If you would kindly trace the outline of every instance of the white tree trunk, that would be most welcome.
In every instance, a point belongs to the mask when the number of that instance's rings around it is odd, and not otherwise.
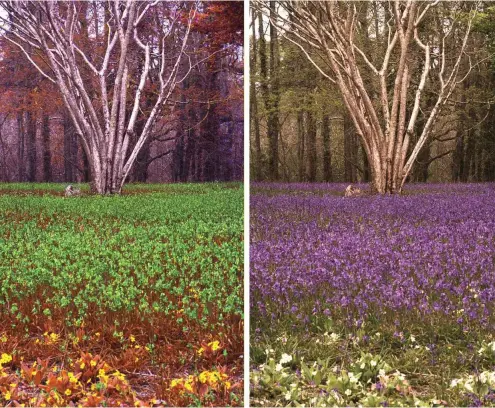
[[[324,77],[337,86],[363,145],[370,166],[373,190],[378,193],[400,193],[416,159],[432,130],[436,119],[457,84],[465,78],[458,79],[460,63],[465,51],[474,13],[467,19],[463,41],[455,56],[446,56],[446,40],[466,19],[449,16],[451,24],[444,27],[425,43],[418,31],[425,16],[439,1],[419,2],[415,0],[399,0],[381,3],[384,8],[382,20],[374,26],[383,28],[381,33],[375,32],[375,41],[380,35],[387,43],[379,68],[372,61],[378,60],[380,56],[369,57],[355,42],[359,24],[356,3],[333,1],[290,0],[279,3],[277,18],[269,20],[286,33],[286,38],[300,48],[308,59]],[[438,69],[437,100],[433,108],[427,115],[423,129],[417,129],[417,121],[424,89],[432,68]],[[423,52],[424,63],[421,68],[420,81],[413,96],[411,82],[411,58],[416,52],[414,45]],[[269,19],[269,2],[265,0],[256,0],[253,5]],[[378,84],[379,101],[374,101],[374,90],[362,78],[370,78]],[[411,136],[415,133],[420,135],[416,144],[410,148]],[[411,98],[414,102],[412,111],[408,114],[407,105]],[[393,86],[389,87],[386,80],[391,77],[395,78]],[[360,30],[363,35],[370,28],[365,26]],[[447,68],[447,60],[455,61]],[[391,60],[396,61],[391,68]],[[435,65],[431,62],[434,55]],[[477,2],[472,7],[476,10]]]
[[[192,23],[196,14],[197,4],[191,2],[184,16],[179,7],[172,7],[167,26],[167,31],[159,35],[154,46],[154,67],[160,79],[155,104],[145,120],[145,125],[140,135],[135,135],[135,126],[140,110],[142,92],[149,78],[151,66],[151,45],[142,41],[139,36],[138,25],[151,7],[157,6],[158,2],[108,1],[108,6],[112,11],[112,17],[107,23],[108,33],[107,44],[100,68],[95,66],[86,52],[81,49],[74,40],[74,34],[83,35],[78,18],[78,2],[61,3],[53,2],[0,1],[0,25],[6,39],[20,48],[30,61],[43,76],[58,86],[89,161],[93,191],[102,194],[119,194],[140,150],[151,133],[154,125],[164,106],[169,100],[177,84],[183,81],[192,69],[191,59],[185,52]],[[144,61],[131,102],[131,112],[127,116],[130,78],[129,72],[131,61],[129,54],[131,40],[144,55]],[[31,58],[32,51],[43,54],[50,69],[50,74]],[[178,78],[179,67],[184,59],[189,62],[189,68],[183,78]],[[111,59],[117,67],[113,83],[107,83],[107,77],[111,74],[109,64]],[[84,78],[80,58],[89,70],[94,78]],[[167,47],[165,41],[173,37],[177,47]],[[137,138],[137,144],[128,152],[131,138]],[[102,107],[97,109],[94,102],[95,94]],[[90,82],[99,83],[99,89],[90,88]],[[167,49],[175,49],[172,54],[167,54]],[[113,96],[109,98],[109,90],[113,88]]]

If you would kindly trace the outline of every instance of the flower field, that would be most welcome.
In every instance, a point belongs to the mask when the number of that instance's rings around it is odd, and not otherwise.
[[[122,196],[106,197],[89,195],[84,185],[82,197],[63,198],[64,185],[48,184],[0,184],[0,405],[25,406],[103,406],[242,405],[243,302],[242,297],[243,265],[243,188],[239,183],[216,184],[128,185]]]
[[[495,405],[495,184],[420,184],[408,186],[402,196],[371,196],[343,198],[344,184],[253,184],[251,196],[251,402],[258,406],[310,405],[369,406],[458,406]]]

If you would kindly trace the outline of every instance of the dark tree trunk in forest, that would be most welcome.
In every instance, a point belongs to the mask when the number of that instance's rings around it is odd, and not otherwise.
[[[147,139],[139,153],[136,159],[133,170],[133,180],[137,182],[146,182],[148,177],[148,170],[150,157],[150,153],[151,139]],[[136,124],[137,134],[141,133],[144,126],[144,122],[139,120]]]
[[[269,179],[274,180],[278,179],[278,160],[279,114],[279,94],[278,61],[279,57],[278,50],[278,40],[277,29],[273,24],[269,23],[270,31],[270,59],[269,63],[270,71],[268,74],[267,51],[263,19],[261,12],[259,15],[259,46],[260,68],[260,81],[261,93],[267,117],[267,133],[269,145],[268,174]],[[275,18],[275,2],[270,2],[270,14]]]
[[[308,110],[306,118],[307,132],[306,136],[307,142],[307,179],[310,183],[316,181],[316,167],[317,163],[316,140],[317,130],[316,123],[316,119],[311,106],[310,110]]]
[[[49,115],[43,113],[42,120],[42,131],[43,153],[43,181],[48,182],[52,182],[51,160],[50,137]]]
[[[361,148],[363,160],[363,182],[367,183],[371,181],[371,175],[369,163],[364,147],[361,144]]]
[[[79,148],[77,136],[75,134],[73,125],[68,113],[65,111],[63,118],[64,146],[64,176],[66,182],[76,182],[79,172],[78,152]]]
[[[455,141],[455,149],[453,154],[452,169],[452,180],[456,182],[461,181],[463,171],[464,149],[464,136],[462,130],[458,130]]]
[[[36,158],[36,120],[33,114],[29,110],[26,114],[26,138],[27,160],[28,158],[27,167],[27,181],[32,182],[36,182],[36,167],[37,163]]]
[[[345,115],[344,118],[344,178],[346,182],[354,183],[357,182],[357,172],[356,165],[357,167],[358,148],[359,146],[358,137],[356,133],[355,128],[349,115]]]
[[[251,114],[250,114],[255,137],[254,150],[254,173],[253,175],[255,180],[262,180],[261,145],[261,139],[258,112],[258,105],[255,81],[251,79],[250,89],[251,107]],[[252,34],[253,38],[251,56],[251,67],[253,73],[256,68],[257,60],[257,50],[255,36],[255,24],[252,24]],[[256,16],[257,12],[253,8],[253,22],[256,21]],[[261,13],[259,13],[260,17]]]
[[[304,111],[300,110],[297,115],[297,120],[298,142],[298,181],[304,181],[305,173],[304,171],[305,167],[305,138],[304,115]]]
[[[25,141],[24,114],[20,111],[17,115],[17,130],[19,143],[18,146],[18,151],[17,155],[18,157],[18,178],[21,182],[25,180],[25,159],[24,155]]]
[[[279,71],[279,63],[278,38],[277,27],[273,24],[270,23],[270,76],[271,88],[269,97],[268,124],[268,134],[270,150],[269,164],[270,178],[273,180],[277,180],[279,176],[278,167],[279,163],[278,150],[279,126],[279,102],[280,96]],[[277,19],[276,4],[273,0],[270,4],[270,15],[271,19]]]
[[[328,182],[332,182],[332,159],[330,141],[331,137],[330,128],[330,119],[328,114],[324,114],[322,121],[322,129],[321,129],[323,145],[323,177],[324,181]]]

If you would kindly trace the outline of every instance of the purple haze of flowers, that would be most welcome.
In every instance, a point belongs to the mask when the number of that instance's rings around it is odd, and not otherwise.
[[[351,198],[342,198],[345,184],[307,184],[255,183],[251,197],[251,299],[255,318],[273,320],[292,314],[300,320],[301,314],[326,316],[344,311],[352,325],[370,316],[417,314],[425,317],[433,314],[451,317],[453,322],[467,325],[467,320],[480,326],[494,328],[495,274],[495,184],[450,184],[410,185],[403,196],[370,196]]]

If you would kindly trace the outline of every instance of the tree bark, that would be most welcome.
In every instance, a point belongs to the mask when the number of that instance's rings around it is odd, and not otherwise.
[[[307,181],[312,182],[316,182],[316,166],[317,162],[316,141],[317,131],[316,120],[314,112],[313,113],[314,106],[311,106],[307,113],[306,119],[307,130],[306,134],[307,148]]]
[[[270,23],[270,78],[271,86],[269,98],[268,123],[268,135],[270,152],[269,161],[269,171],[271,180],[278,180],[279,176],[279,154],[278,150],[279,128],[279,105],[280,95],[279,62],[278,40],[277,25]],[[276,20],[276,1],[270,1],[270,21]]]
[[[27,182],[35,182],[36,180],[37,157],[36,140],[36,119],[31,112],[27,111],[26,114],[26,126],[27,124],[26,133],[26,141],[27,157],[28,161],[27,166]]]
[[[251,117],[251,121],[253,128],[255,140],[254,147],[254,179],[258,181],[262,179],[261,145],[261,138],[258,111],[258,105],[256,87],[254,78],[251,78],[250,89]],[[253,8],[252,13],[252,37],[251,64],[251,72],[254,73],[257,65],[257,43],[255,29],[255,22],[258,14]],[[258,15],[262,18],[261,13]]]
[[[328,114],[324,114],[322,121],[322,131],[321,129],[323,144],[323,175],[324,181],[329,182],[333,182],[332,175],[332,159],[330,142],[331,138],[330,127],[330,118]]]
[[[18,142],[19,140],[17,157],[18,163],[18,178],[21,182],[25,180],[25,170],[26,166],[24,153],[25,145],[25,136],[24,117],[24,113],[20,111],[17,115],[17,124]]]
[[[298,177],[299,181],[304,181],[305,177],[305,162],[306,158],[305,153],[305,138],[304,115],[304,111],[299,109],[297,116],[298,143]]]
[[[43,152],[43,180],[46,182],[52,182],[51,160],[50,139],[49,116],[48,114],[43,114],[42,119],[42,130]]]

